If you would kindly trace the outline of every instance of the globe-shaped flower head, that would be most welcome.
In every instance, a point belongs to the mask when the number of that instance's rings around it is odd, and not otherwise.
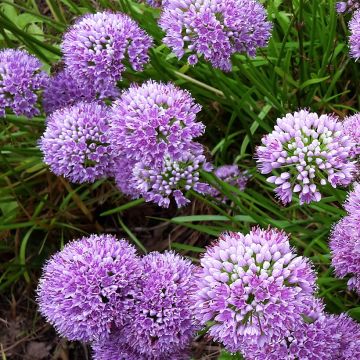
[[[48,80],[46,73],[40,70],[42,65],[38,59],[23,50],[5,49],[0,52],[0,117],[4,116],[7,109],[11,110],[15,114],[31,117],[40,113],[37,107],[38,93],[46,84]]]
[[[45,88],[43,94],[43,106],[46,113],[49,114],[61,108],[71,106],[81,101],[85,101],[90,102],[96,100],[98,95],[93,87],[86,86],[80,86],[78,82],[67,70],[63,70],[50,78],[49,82]]]
[[[182,350],[174,353],[163,355],[142,354],[137,351],[137,348],[133,348],[126,343],[126,337],[123,331],[115,329],[108,338],[102,339],[93,343],[92,347],[94,354],[94,359],[97,360],[189,360],[189,355],[187,351]]]
[[[186,91],[178,88],[172,84],[166,84],[149,81],[140,86],[134,84],[116,101],[112,109],[112,117],[110,135],[111,143],[115,154],[124,153],[126,157],[149,164],[161,164],[166,153],[175,158],[179,158],[182,154],[193,147],[193,139],[201,135],[204,131],[204,125],[196,120],[196,115],[201,109],[200,105],[196,104],[190,94]]]
[[[337,316],[324,314],[314,321],[308,319],[291,331],[282,339],[264,344],[252,344],[249,346],[245,346],[245,357],[249,360],[276,360],[283,359],[287,360],[296,359],[327,360],[342,359],[358,359],[360,352],[357,347],[360,343],[359,337],[360,333],[360,326],[345,315]]]
[[[208,332],[216,340],[222,342],[229,351],[239,351],[245,344],[256,343],[260,344],[282,336],[290,329],[303,321],[302,314],[308,313],[315,288],[315,275],[308,261],[302,257],[295,254],[291,248],[286,234],[276,229],[262,230],[256,227],[247,236],[240,233],[227,233],[222,235],[214,246],[209,247],[201,261],[202,270],[197,281],[197,291],[194,296],[195,305],[194,310],[202,325],[208,323],[209,328]]]
[[[89,341],[106,337],[110,331],[111,325],[115,319],[119,324],[127,313],[130,303],[129,296],[134,290],[134,285],[141,273],[140,259],[136,257],[135,249],[124,240],[119,241],[111,235],[93,235],[68,243],[64,249],[53,256],[44,267],[38,290],[38,300],[41,312],[60,334],[71,340]]]
[[[71,107],[58,110],[51,114],[47,121],[47,127],[40,141],[40,147],[44,155],[44,162],[49,165],[51,169],[56,175],[63,176],[75,183],[93,182],[110,174],[112,157],[108,140],[108,112],[105,106],[95,103],[89,103],[81,102]]]
[[[128,62],[134,71],[141,71],[149,59],[148,54],[148,50],[152,44],[152,40],[131,18],[124,14],[107,12],[99,12],[95,14],[89,14],[82,17],[65,33],[61,46],[64,54],[65,63],[70,74],[76,78],[82,86],[89,86],[99,90],[101,88],[106,95],[108,91],[113,92],[112,88],[121,77],[126,68]]]
[[[344,205],[349,214],[336,224],[332,232],[330,240],[330,247],[332,255],[332,264],[338,277],[343,278],[346,276],[350,276],[348,283],[349,288],[360,294],[360,184],[356,184],[354,190],[350,193],[347,201]]]
[[[162,13],[159,24],[166,34],[163,42],[168,45],[179,59],[186,55],[189,64],[194,65],[201,56],[215,67],[227,71],[231,71],[231,55],[238,52],[246,53],[250,56],[255,56],[257,47],[265,47],[270,36],[271,25],[266,19],[266,12],[264,8],[258,1],[252,0],[169,0]]]
[[[345,118],[343,125],[344,131],[347,136],[349,136],[354,145],[353,146],[351,153],[354,157],[359,156],[360,156],[360,113],[356,114]]]
[[[340,13],[351,12],[355,11],[360,8],[360,4],[359,0],[346,0],[348,1],[343,1],[337,2],[336,7],[337,12]]]
[[[357,10],[353,15],[352,19],[349,23],[350,35],[349,40],[350,52],[351,58],[352,56],[356,60],[360,58],[360,10]]]
[[[321,197],[320,188],[328,184],[334,187],[341,185],[346,186],[351,183],[355,169],[354,163],[350,161],[353,144],[350,138],[345,135],[342,125],[335,116],[325,115],[319,116],[315,113],[302,110],[293,114],[288,114],[278,120],[273,132],[263,137],[261,146],[257,148],[256,154],[258,167],[262,174],[274,174],[267,179],[268,181],[277,185],[275,192],[284,204],[289,203],[292,199],[293,192],[299,194],[301,204],[313,201],[320,201]]]
[[[154,202],[163,207],[168,207],[170,204],[170,198],[173,197],[176,203],[179,208],[190,202],[184,195],[190,189],[202,194],[208,193],[212,190],[209,185],[200,181],[200,170],[210,170],[211,165],[206,162],[205,156],[201,153],[194,153],[189,151],[182,154],[181,158],[177,160],[167,154],[165,156],[163,164],[157,166],[147,165],[142,162],[138,162],[135,166],[132,177],[133,186],[145,200]]]
[[[153,252],[143,258],[143,274],[139,283],[138,292],[134,297],[134,307],[128,312],[132,320],[124,329],[124,339],[128,345],[142,355],[148,356],[147,358],[161,359],[162,357],[172,359],[170,355],[178,352],[183,354],[190,344],[197,328],[193,318],[193,313],[190,306],[190,295],[194,288],[194,275],[196,268],[191,262],[171,252],[161,253]]]

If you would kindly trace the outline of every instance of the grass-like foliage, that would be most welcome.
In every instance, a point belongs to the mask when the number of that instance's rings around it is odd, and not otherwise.
[[[132,82],[142,83],[149,79],[165,82],[170,81],[189,91],[203,109],[196,117],[206,125],[206,131],[199,141],[207,147],[207,156],[216,166],[235,163],[251,177],[244,191],[220,180],[211,173],[201,172],[202,180],[215,186],[228,201],[220,202],[190,190],[191,204],[179,209],[172,205],[167,209],[162,209],[141,199],[132,200],[121,194],[112,180],[100,180],[92,184],[76,185],[52,174],[44,163],[38,142],[45,129],[45,113],[30,119],[9,114],[0,119],[0,291],[4,300],[20,296],[18,289],[33,289],[46,259],[70,240],[94,233],[112,233],[128,238],[143,253],[155,250],[172,249],[198,262],[199,256],[212,241],[226,230],[248,233],[254,225],[277,227],[291,234],[291,244],[299,254],[308,257],[314,264],[318,276],[319,296],[325,300],[327,312],[336,313],[345,312],[360,321],[360,309],[357,296],[346,288],[346,280],[336,278],[332,269],[329,247],[329,234],[334,224],[347,213],[342,206],[349,189],[326,187],[320,202],[300,205],[297,195],[286,207],[275,197],[272,186],[257,169],[254,155],[263,135],[272,131],[277,118],[300,109],[306,109],[319,113],[333,113],[342,118],[359,110],[359,96],[360,66],[349,56],[347,24],[351,15],[336,14],[336,0],[271,0],[261,1],[267,9],[268,18],[273,24],[272,35],[267,47],[259,50],[254,58],[238,54],[232,56],[232,71],[226,72],[213,68],[208,62],[200,61],[194,66],[176,58],[162,41],[164,34],[157,23],[161,11],[131,0],[68,0],[24,1],[2,0],[0,6],[0,48],[21,48],[36,56],[42,62],[45,72],[53,73],[62,68],[60,44],[64,32],[78,16],[106,9],[128,13],[155,41],[150,53],[150,60],[141,73],[129,69],[118,84],[121,89],[127,89]],[[230,359],[238,357],[223,353],[221,359]]]

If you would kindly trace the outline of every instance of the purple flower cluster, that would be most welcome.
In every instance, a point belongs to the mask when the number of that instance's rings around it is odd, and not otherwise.
[[[149,59],[148,55],[148,51],[152,44],[152,40],[131,18],[124,14],[107,12],[97,12],[99,13],[86,15],[81,18],[65,33],[61,47],[64,54],[64,59],[67,69],[72,76],[77,79],[82,87],[88,87],[97,89],[104,97],[112,96],[117,81],[121,79],[122,75],[126,68],[125,63],[129,63],[132,68],[136,71],[141,71]]]
[[[360,113],[358,113],[351,116],[345,118],[343,122],[343,126],[345,134],[350,138],[353,143],[353,147],[351,151],[351,154],[353,157],[360,156]]]
[[[192,189],[201,193],[207,192],[211,188],[199,180],[199,169],[210,169],[204,157],[202,146],[193,140],[203,134],[205,126],[200,122],[196,121],[196,116],[201,108],[194,100],[188,92],[180,89],[171,84],[165,84],[149,81],[140,86],[134,85],[124,92],[120,98],[116,101],[112,109],[109,137],[115,160],[114,172],[116,181],[120,190],[133,197],[143,196],[146,201],[153,201],[161,206],[168,207],[170,202],[170,197],[174,198],[179,208],[188,202],[183,192]]]
[[[170,156],[166,155],[163,162],[160,166],[150,166],[146,165],[142,162],[137,163],[133,171],[132,181],[136,190],[143,196],[145,200],[154,202],[163,207],[169,207],[171,195],[179,208],[190,202],[184,195],[184,191],[193,190],[199,193],[204,194],[209,193],[211,189],[209,185],[199,181],[199,170],[202,168],[210,169],[210,164],[207,164],[205,157],[202,153],[198,154],[194,154],[190,152],[186,152],[177,160]]]
[[[91,342],[97,360],[127,359],[146,360],[164,359],[183,360],[188,359],[188,349],[198,327],[191,308],[191,295],[194,290],[194,275],[197,270],[190,262],[171,252],[162,254],[155,252],[141,258],[136,255],[135,249],[124,240],[119,241],[112,235],[92,235],[69,243],[64,249],[53,256],[45,266],[37,289],[40,311],[61,335],[73,340]]]
[[[7,109],[11,110],[15,114],[30,117],[37,115],[40,113],[37,107],[38,97],[38,92],[44,88],[48,80],[47,74],[40,69],[42,65],[38,59],[23,50],[5,49],[0,52],[0,117],[4,117]]]
[[[250,56],[255,56],[257,48],[266,46],[272,26],[266,19],[266,12],[264,8],[258,1],[252,0],[171,0],[166,4],[158,24],[166,33],[163,42],[168,45],[179,59],[186,55],[189,64],[195,65],[201,56],[215,67],[227,71],[231,71],[231,56],[236,52],[246,53]]]
[[[273,132],[263,137],[262,146],[258,146],[256,153],[258,167],[262,174],[274,174],[267,179],[276,185],[275,193],[284,204],[291,202],[293,193],[299,193],[300,204],[321,200],[320,188],[328,184],[335,188],[339,185],[346,186],[352,182],[355,165],[351,160],[351,152],[354,146],[353,142],[346,136],[342,125],[336,117],[327,115],[319,116],[315,113],[311,113],[306,110],[302,110],[293,114],[288,114],[278,120]]]
[[[344,206],[348,213],[345,217],[336,224],[332,232],[330,240],[330,247],[332,255],[332,264],[335,269],[335,273],[338,277],[343,278],[346,276],[350,276],[348,283],[349,288],[360,294],[360,184],[355,184],[354,189],[349,195],[347,200]]]
[[[130,347],[137,350],[141,356],[148,356],[157,359],[161,357],[168,358],[173,354],[187,349],[197,329],[191,308],[190,296],[194,290],[194,274],[197,268],[188,261],[171,252],[161,253],[153,252],[143,258],[142,262],[143,268],[143,274],[139,281],[138,288],[134,295],[134,307],[130,310],[132,319],[137,321],[131,321],[125,326],[123,335]]]
[[[95,89],[92,87],[88,87],[80,86],[78,82],[67,70],[64,70],[51,77],[43,93],[43,106],[46,113],[50,114],[56,110],[66,107],[74,105],[78,102],[82,101],[86,101],[88,102],[96,100],[97,96]]]
[[[47,126],[39,144],[44,156],[44,162],[49,165],[52,171],[57,175],[64,176],[74,183],[93,182],[98,179],[109,175],[112,161],[112,157],[107,135],[109,126],[108,121],[108,112],[106,106],[95,103],[90,103],[80,102],[73,106],[58,110],[51,114],[47,121]]]
[[[360,10],[357,10],[353,15],[352,19],[349,23],[350,33],[349,43],[350,49],[350,55],[357,60],[360,58]]]
[[[197,287],[194,297],[194,313],[202,325],[211,322],[209,333],[214,339],[222,342],[229,351],[239,351],[247,344],[263,344],[270,341],[274,338],[280,338],[303,321],[302,315],[308,313],[314,302],[313,295],[316,288],[315,283],[315,275],[310,264],[305,258],[296,255],[290,246],[288,236],[282,232],[274,229],[262,230],[256,227],[247,236],[240,233],[231,233],[223,234],[215,245],[209,247],[201,261],[202,271],[198,274]]]
[[[217,168],[214,173],[221,180],[237,188],[242,191],[244,191],[246,187],[247,183],[249,179],[249,175],[247,175],[245,171],[240,170],[238,165],[224,165]],[[221,194],[219,190],[215,188],[212,188],[211,193],[212,196],[220,199],[221,200],[227,200]]]
[[[344,360],[357,359],[360,354],[358,346],[360,345],[360,326],[354,321],[345,315],[338,316],[323,314],[317,319],[310,322],[304,322],[298,325],[297,328],[291,331],[282,339],[261,345],[259,344],[254,344],[245,347],[244,351],[247,360],[311,359],[312,360],[331,360],[338,359]]]
[[[359,9],[360,9],[360,4],[359,0],[349,0],[345,1],[337,2],[336,7],[336,9],[338,13],[353,12]]]
[[[126,313],[128,302],[127,298],[131,293],[133,284],[141,274],[141,264],[135,253],[135,249],[124,240],[119,241],[111,235],[93,235],[68,243],[64,249],[53,256],[44,267],[43,274],[38,287],[38,299],[40,311],[61,335],[71,340],[89,341],[107,336],[110,331],[110,326],[115,317],[120,323],[120,316]]]

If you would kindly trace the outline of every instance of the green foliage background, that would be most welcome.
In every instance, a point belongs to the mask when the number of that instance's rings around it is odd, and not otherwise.
[[[331,226],[345,214],[341,205],[346,196],[346,190],[328,188],[322,202],[301,206],[296,199],[290,206],[284,207],[273,197],[272,186],[255,170],[254,151],[264,133],[271,131],[277,118],[300,108],[307,108],[320,113],[335,113],[342,117],[359,109],[359,65],[349,58],[347,40],[347,18],[336,14],[334,0],[273,0],[263,1],[274,27],[268,47],[259,51],[256,59],[240,55],[233,56],[233,72],[223,73],[202,62],[194,67],[176,59],[161,41],[163,34],[156,23],[160,11],[129,0],[77,0],[15,1],[3,0],[0,5],[0,48],[15,47],[25,48],[41,59],[47,72],[53,71],[61,57],[59,45],[62,34],[78,15],[103,9],[127,12],[155,39],[155,45],[151,52],[151,62],[142,73],[128,72],[119,86],[124,89],[132,82],[142,82],[147,79],[171,81],[189,90],[203,108],[199,118],[207,127],[206,135],[202,139],[217,166],[234,162],[251,173],[252,180],[244,193],[206,174],[202,175],[216,185],[232,202],[222,206],[196,194],[197,200],[210,210],[205,214],[162,211],[153,221],[157,224],[168,222],[187,227],[215,239],[218,234],[226,230],[248,232],[251,226],[258,224],[263,227],[275,226],[291,233],[291,244],[312,260],[318,273],[319,295],[325,299],[328,311],[336,313],[346,311],[360,321],[360,310],[356,296],[346,290],[346,280],[335,279],[330,264],[328,237]],[[67,241],[90,232],[112,231],[114,224],[132,239],[142,252],[147,250],[142,238],[126,224],[126,212],[144,206],[141,200],[129,201],[120,194],[110,180],[99,181],[94,184],[76,186],[52,175],[44,164],[37,143],[44,129],[44,116],[30,119],[9,115],[0,120],[0,233],[0,292],[10,294],[19,280],[35,284],[40,269],[46,258]],[[203,251],[203,247],[191,244],[185,239],[169,243],[169,247],[194,258]]]

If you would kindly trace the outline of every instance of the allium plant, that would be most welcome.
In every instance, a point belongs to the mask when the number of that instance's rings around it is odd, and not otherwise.
[[[186,351],[182,351],[173,354],[159,355],[154,356],[150,354],[141,354],[135,349],[131,347],[125,342],[125,338],[124,333],[120,330],[116,329],[116,330],[112,332],[108,338],[96,342],[92,345],[94,356],[94,360],[188,360],[189,356]]]
[[[266,46],[269,38],[272,26],[266,19],[266,12],[262,4],[254,0],[171,0],[166,4],[158,24],[166,33],[163,42],[168,45],[179,59],[186,55],[189,64],[195,65],[201,56],[215,67],[227,71],[231,71],[231,56],[235,53],[245,53],[251,56],[255,56],[257,48]]]
[[[42,65],[39,60],[24,50],[5,49],[0,52],[0,117],[4,117],[7,109],[18,115],[23,115],[28,117],[32,117],[39,114],[38,103],[38,92],[44,88],[48,80],[47,74],[41,70]]]
[[[349,23],[350,35],[349,39],[350,53],[351,57],[355,58],[357,61],[360,57],[360,10],[357,10],[353,15],[352,19]]]
[[[208,248],[200,263],[202,268],[197,281],[197,290],[194,296],[194,311],[199,321],[204,325],[208,322],[210,336],[219,341],[230,351],[239,351],[247,344],[255,343],[262,344],[269,342],[274,338],[279,338],[303,322],[302,314],[307,314],[312,304],[313,294],[315,290],[315,275],[310,264],[305,258],[296,255],[290,246],[288,237],[285,233],[275,229],[263,230],[259,228],[255,228],[247,235],[232,232],[221,235],[217,243]]]
[[[183,153],[194,147],[193,139],[203,134],[205,127],[201,122],[196,121],[196,115],[201,110],[201,106],[195,103],[189,92],[178,88],[170,83],[166,84],[149,81],[140,86],[134,84],[116,101],[112,109],[112,114],[110,136],[112,146],[116,155],[124,153],[127,158],[138,161],[140,160],[146,164],[163,164],[164,155],[168,154],[175,159],[181,157]]]
[[[44,156],[44,161],[56,175],[66,177],[72,182],[76,183],[93,182],[98,179],[110,175],[111,171],[112,158],[109,144],[108,143],[108,111],[106,106],[96,103],[91,103],[81,102],[71,107],[60,109],[51,114],[47,120],[47,127],[39,143]]]
[[[323,115],[319,116],[306,110],[302,110],[293,114],[288,114],[284,117],[277,120],[277,124],[272,132],[262,138],[262,145],[257,148],[256,154],[259,171],[263,174],[273,174],[266,180],[277,185],[275,193],[284,204],[291,202],[293,193],[299,193],[300,204],[320,201],[322,196],[320,191],[322,187],[328,184],[333,187],[349,185],[353,179],[353,175],[355,171],[355,164],[351,160],[351,154],[354,144],[345,133],[342,125],[334,115]]]
[[[65,63],[70,74],[76,78],[82,86],[88,86],[93,87],[101,92],[106,96],[113,93],[117,81],[121,80],[122,74],[126,69],[125,63],[129,63],[133,70],[138,71],[142,71],[143,67],[149,60],[148,51],[152,44],[152,39],[139,27],[137,23],[128,16],[121,13],[114,13],[105,11],[94,14],[88,14],[80,18],[65,34],[61,46],[64,56]]]
[[[338,222],[333,229],[330,239],[330,247],[332,255],[332,264],[338,277],[343,278],[349,275],[348,287],[360,294],[360,184],[356,184],[353,192],[350,193],[347,201],[344,206],[348,213],[348,215]]]
[[[211,192],[211,187],[207,184],[200,181],[200,177],[199,170],[211,170],[211,165],[206,162],[205,156],[201,153],[194,153],[189,151],[182,154],[180,158],[176,160],[169,155],[165,155],[163,163],[157,166],[144,164],[144,162],[138,162],[135,166],[132,179],[134,188],[143,196],[146,201],[154,202],[160,206],[167,208],[170,204],[170,199],[173,198],[179,208],[190,202],[183,194],[189,190],[193,190],[201,194],[205,194]]]
[[[112,322],[122,323],[131,304],[128,294],[132,294],[134,285],[141,274],[141,260],[136,256],[135,249],[124,240],[119,241],[112,235],[92,235],[69,243],[49,260],[43,270],[43,274],[40,280],[37,292],[40,311],[45,318],[55,327],[59,334],[71,340],[90,341],[106,337],[110,331]]]
[[[194,275],[197,270],[191,262],[171,252],[162,254],[154,252],[142,258],[143,273],[139,282],[138,291],[134,296],[134,306],[129,312],[129,316],[132,320],[124,328],[124,338],[129,346],[148,359],[153,357],[155,359],[168,358],[175,353],[185,353],[198,327],[193,317],[190,294],[194,291]]]
[[[343,1],[337,2],[336,7],[337,12],[339,13],[352,12],[357,10],[360,8],[360,4],[359,0],[346,0],[348,1]]]
[[[351,116],[345,118],[343,124],[344,131],[347,136],[349,136],[354,145],[353,146],[351,153],[352,156],[357,157],[355,156],[360,156],[360,113],[358,113]]]
[[[88,102],[96,100],[97,96],[95,89],[92,87],[88,87],[80,86],[76,79],[66,70],[62,70],[62,71],[52,76],[45,88],[43,94],[43,106],[46,113],[49,114],[61,108],[71,106],[81,101],[88,101]]]
[[[290,331],[285,337],[269,343],[261,344],[255,344],[245,347],[245,356],[247,360],[277,360],[281,359],[288,360],[296,359],[329,360],[339,359],[344,360],[356,359],[360,356],[360,351],[358,347],[360,344],[360,325],[345,315],[336,316],[324,314],[314,321],[305,321],[297,326],[294,330]]]

